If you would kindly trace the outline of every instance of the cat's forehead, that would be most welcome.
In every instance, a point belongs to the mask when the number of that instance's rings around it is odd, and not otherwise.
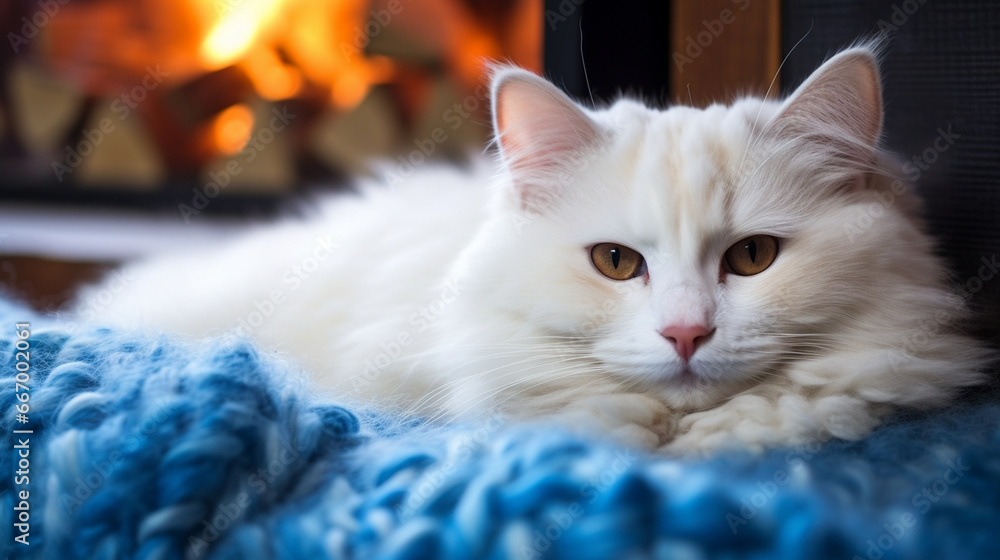
[[[720,172],[730,171],[738,167],[755,132],[759,131],[773,114],[775,103],[754,99],[747,99],[730,106],[714,105],[703,109],[681,106],[660,110],[649,108],[635,102],[619,102],[608,111],[607,118],[620,148],[637,151],[641,161],[651,167],[658,167],[667,172],[693,173],[708,169]],[[734,153],[742,157],[734,158]]]
[[[609,110],[607,116],[615,133],[613,142],[619,169],[630,224],[637,238],[678,241],[690,238],[692,251],[703,244],[704,238],[732,227],[733,211],[747,172],[755,166],[758,158],[753,152],[753,136],[773,113],[771,103],[748,99],[733,106],[715,105],[705,109],[678,107],[657,111],[634,103],[620,103]]]

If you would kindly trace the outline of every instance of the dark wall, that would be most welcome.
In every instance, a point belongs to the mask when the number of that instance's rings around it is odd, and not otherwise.
[[[546,75],[576,99],[589,101],[591,94],[597,103],[613,101],[621,92],[641,94],[643,98],[656,101],[666,100],[669,94],[670,48],[669,2],[653,0],[545,0],[544,63]]]
[[[886,112],[886,145],[910,163],[911,176],[920,175],[916,183],[926,202],[926,213],[932,233],[940,240],[940,251],[954,267],[956,288],[981,312],[976,329],[1000,343],[1000,275],[984,263],[1000,260],[1000,2],[981,0],[785,0],[783,11],[783,41],[785,52],[813,29],[790,55],[781,76],[787,94],[832,53],[858,38],[886,29],[890,38],[883,64]]]

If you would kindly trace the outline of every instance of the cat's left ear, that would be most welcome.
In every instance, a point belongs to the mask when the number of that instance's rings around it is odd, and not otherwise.
[[[801,137],[816,137],[825,141],[840,139],[848,150],[853,143],[860,153],[877,146],[881,135],[883,118],[882,91],[877,57],[872,48],[858,47],[843,51],[826,62],[809,77],[787,100],[773,123],[778,127],[779,133]]]
[[[494,129],[503,160],[510,172],[523,207],[539,209],[544,203],[558,196],[565,185],[557,178],[583,156],[583,151],[595,144],[599,136],[599,127],[576,103],[551,83],[527,71],[512,67],[502,67],[494,72],[492,87],[492,109]]]

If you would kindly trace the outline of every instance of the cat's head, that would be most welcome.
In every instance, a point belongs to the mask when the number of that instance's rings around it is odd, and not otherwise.
[[[549,336],[547,343],[566,341],[567,351],[598,364],[623,385],[651,389],[676,407],[704,407],[753,384],[776,379],[787,363],[815,359],[836,351],[849,354],[869,338],[888,348],[902,341],[891,339],[894,321],[906,320],[907,295],[896,297],[893,290],[914,291],[916,300],[935,297],[934,309],[949,299],[936,292],[944,273],[912,216],[911,194],[898,192],[876,220],[855,223],[881,193],[892,192],[879,145],[883,112],[877,59],[870,48],[849,49],[830,59],[785,101],[746,98],[726,107],[656,109],[625,99],[601,111],[582,108],[542,78],[518,69],[500,68],[493,81],[494,126],[505,175],[499,183],[494,216],[463,261],[472,283],[492,305],[522,327],[511,332]]]

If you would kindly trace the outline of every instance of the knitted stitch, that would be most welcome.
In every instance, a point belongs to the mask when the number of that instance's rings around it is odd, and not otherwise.
[[[992,555],[1000,518],[1000,406],[991,398],[943,411],[894,419],[864,440],[769,451],[762,455],[731,453],[705,459],[668,459],[570,435],[552,427],[507,425],[498,417],[478,425],[434,425],[311,396],[299,373],[278,360],[265,357],[247,341],[228,337],[197,343],[140,333],[87,327],[73,331],[10,303],[0,302],[0,414],[6,451],[0,455],[0,523],[4,528],[0,554],[10,558],[95,559],[442,558],[782,558],[974,558]],[[31,321],[28,424],[17,422],[14,322]],[[30,483],[15,484],[20,436],[12,430],[30,430]],[[28,546],[15,541],[20,491],[30,491]]]

